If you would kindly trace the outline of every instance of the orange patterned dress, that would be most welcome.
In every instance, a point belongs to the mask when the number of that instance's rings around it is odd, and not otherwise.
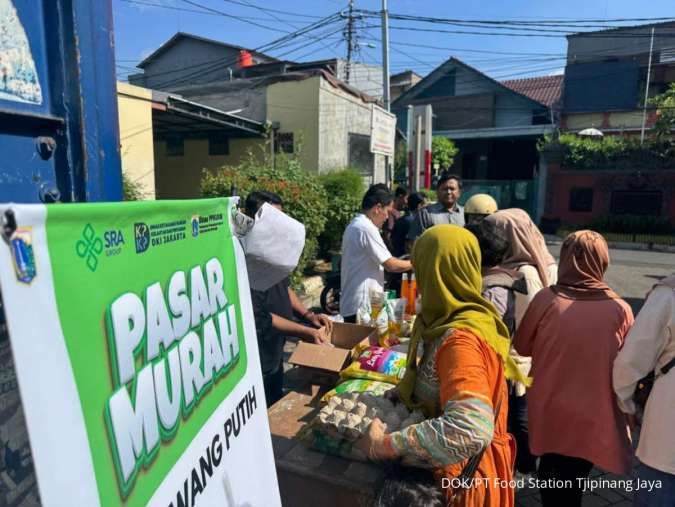
[[[439,385],[439,409],[436,417],[391,434],[391,445],[406,462],[435,469],[437,478],[446,493],[449,505],[477,507],[510,507],[514,505],[514,490],[511,482],[515,455],[515,442],[507,430],[508,394],[501,360],[487,343],[468,330],[451,330],[444,338],[436,354],[436,369]],[[455,488],[457,480],[469,458],[477,454],[487,446],[472,481],[466,483],[468,488]],[[499,412],[495,418],[494,412],[499,405]]]

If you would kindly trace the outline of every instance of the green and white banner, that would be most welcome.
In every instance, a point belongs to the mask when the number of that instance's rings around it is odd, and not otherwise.
[[[122,505],[264,507],[280,505],[244,254],[232,231],[233,200],[210,200],[58,205],[0,205],[4,226],[4,241],[0,242],[0,285],[42,503],[47,506],[111,506]]]

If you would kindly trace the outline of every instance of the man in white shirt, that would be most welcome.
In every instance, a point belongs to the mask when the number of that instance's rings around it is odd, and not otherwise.
[[[382,186],[376,185],[367,190],[362,202],[362,212],[354,218],[344,232],[342,243],[341,283],[340,312],[347,322],[355,322],[358,309],[368,302],[371,289],[382,292],[384,288],[384,270],[396,273],[406,272],[412,269],[411,261],[396,259],[390,252],[383,241],[380,230],[392,211],[394,198],[391,192]]]

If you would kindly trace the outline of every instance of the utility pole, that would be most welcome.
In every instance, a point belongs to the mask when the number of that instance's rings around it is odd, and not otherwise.
[[[388,17],[387,0],[382,0],[382,36],[383,68],[383,99],[385,108],[388,112],[390,109],[390,83],[389,60],[389,36]]]
[[[643,115],[641,133],[641,145],[644,141],[646,122],[647,114],[647,106],[649,90],[650,79],[652,60],[653,47],[655,27],[652,27],[651,32],[651,36],[649,58],[647,78],[646,82],[645,91],[645,95],[643,109]]]
[[[354,0],[349,0],[346,34],[347,42],[347,53],[345,75],[345,81],[348,85],[350,83],[351,63],[353,54],[355,49],[355,37],[354,30],[355,26],[353,12]]]
[[[389,60],[389,38],[388,15],[387,0],[382,0],[382,10],[381,14],[382,18],[382,46],[383,78],[383,96],[384,108],[388,111],[390,111],[390,83]],[[390,186],[393,182],[393,175],[390,166],[391,162],[390,157],[385,156],[384,160],[385,166],[385,183]]]

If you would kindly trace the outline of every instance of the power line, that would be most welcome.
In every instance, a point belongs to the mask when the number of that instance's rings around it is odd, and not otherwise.
[[[123,2],[130,4],[140,5],[182,12],[188,12],[198,14],[213,16],[220,16],[220,14],[203,10],[194,9],[161,3],[151,2],[147,0],[120,0]],[[267,19],[256,17],[242,16],[240,18],[255,21],[264,21]]]
[[[238,5],[246,6],[262,11],[269,13],[275,13],[288,15],[307,18],[314,19],[321,19],[321,16],[311,15],[292,12],[262,7],[254,5],[247,1],[227,0],[222,0],[225,2]]]
[[[605,29],[620,28],[639,28],[635,26],[608,26],[607,23],[645,22],[659,23],[671,21],[675,21],[675,17],[630,18],[595,19],[557,20],[546,19],[534,20],[504,19],[497,20],[485,19],[473,19],[445,18],[421,16],[397,13],[390,13],[390,17],[403,20],[418,21],[423,22],[452,24],[457,23],[483,25],[492,26],[496,27],[513,25],[520,26],[547,26],[545,25],[583,27],[585,23],[603,23],[600,25],[587,25],[590,27],[597,27]],[[368,10],[359,10],[359,12],[370,17],[379,18],[379,12]]]
[[[236,0],[224,0],[224,1],[241,5],[245,5],[249,7],[263,12],[267,14],[272,18],[280,22],[284,21],[273,12],[285,12],[283,11],[277,11],[274,9],[269,9],[257,6],[258,5],[253,4],[247,0],[240,1]],[[327,46],[322,38],[309,36],[308,34],[303,37],[312,38],[316,40],[326,49],[334,53],[334,49]],[[299,27],[293,23],[289,22],[289,26],[294,29],[298,29]],[[312,18],[316,18],[316,16],[311,16]],[[313,54],[318,51],[314,51]]]

